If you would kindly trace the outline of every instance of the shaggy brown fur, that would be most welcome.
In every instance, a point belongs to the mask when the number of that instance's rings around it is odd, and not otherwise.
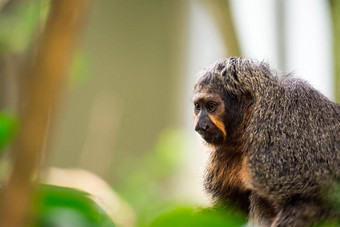
[[[205,188],[213,197],[217,201],[228,201],[233,203],[249,213],[253,225],[268,226],[307,226],[337,213],[331,202],[333,198],[330,192],[334,189],[334,185],[340,174],[340,106],[332,102],[305,82],[288,76],[280,76],[265,63],[239,58],[229,58],[220,60],[202,72],[194,87],[195,97],[201,97],[201,99],[194,99],[195,105],[201,105],[202,109],[195,110],[196,122],[200,121],[201,114],[210,99],[201,100],[203,96],[212,97],[218,96],[223,102],[223,108],[217,105],[215,110],[220,112],[216,118],[214,111],[206,111],[209,119],[210,132],[199,131],[203,138],[215,138],[206,142],[212,144],[212,150],[206,173]],[[220,132],[221,127],[226,132]]]

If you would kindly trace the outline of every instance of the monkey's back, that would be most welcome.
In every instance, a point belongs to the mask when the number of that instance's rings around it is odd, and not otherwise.
[[[284,199],[294,194],[319,194],[321,190],[331,185],[340,174],[340,106],[330,101],[320,93],[305,82],[297,79],[288,78],[282,79],[273,77],[273,82],[261,87],[260,95],[255,99],[253,112],[247,129],[248,141],[247,157],[253,186],[257,188],[261,194],[277,199],[280,198]]]

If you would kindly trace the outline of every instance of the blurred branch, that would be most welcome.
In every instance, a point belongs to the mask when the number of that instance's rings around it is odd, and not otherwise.
[[[227,49],[228,55],[231,56],[241,56],[242,54],[241,53],[240,46],[238,41],[236,32],[231,12],[230,4],[228,0],[217,0],[213,1],[207,0],[201,0],[201,3],[203,3],[205,7],[210,13],[211,16],[214,20],[221,34],[221,36]]]
[[[6,8],[6,4],[10,1],[8,0],[0,0],[0,12],[5,6]]]
[[[18,137],[15,146],[15,150],[14,166],[9,181],[0,209],[0,226],[27,226],[28,211],[31,199],[32,184],[35,180],[37,173],[43,146],[47,134],[49,122],[53,117],[54,110],[57,106],[58,102],[72,57],[77,41],[79,29],[83,23],[86,12],[89,2],[88,0],[52,0],[51,7],[45,29],[41,36],[40,42],[37,42],[36,52],[31,53],[31,64],[28,65],[21,78],[28,77],[25,89],[21,95],[21,99],[25,99],[24,105],[21,112],[21,123]]]
[[[330,0],[331,11],[332,15],[333,31],[333,46],[334,54],[333,52],[334,64],[334,68],[335,80],[334,78],[335,101],[340,104],[340,41],[339,43],[340,35],[340,1],[336,0]]]
[[[27,1],[25,2],[31,1],[31,2],[35,0],[0,0],[0,12],[2,13],[4,11],[8,11],[15,7],[17,5],[21,3]]]

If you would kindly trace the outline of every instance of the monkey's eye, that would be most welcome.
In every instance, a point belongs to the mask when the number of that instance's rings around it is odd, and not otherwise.
[[[215,103],[209,102],[207,105],[207,110],[210,112],[216,111],[215,110],[217,106],[217,104]]]
[[[195,110],[199,111],[201,108],[199,104],[197,103],[195,103]]]

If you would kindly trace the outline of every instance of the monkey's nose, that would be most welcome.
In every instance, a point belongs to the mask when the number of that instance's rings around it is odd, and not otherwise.
[[[205,123],[206,124],[197,124],[195,128],[196,131],[200,133],[205,132],[207,132],[208,128],[209,130],[209,125]]]

